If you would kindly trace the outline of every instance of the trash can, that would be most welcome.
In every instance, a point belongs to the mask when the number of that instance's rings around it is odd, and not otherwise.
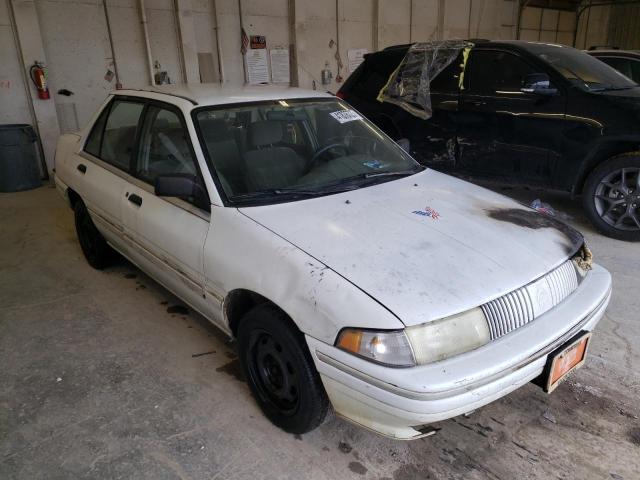
[[[35,144],[37,137],[31,125],[25,124],[10,124],[8,125],[0,125],[0,192],[14,192],[36,188],[41,185],[41,176]]]

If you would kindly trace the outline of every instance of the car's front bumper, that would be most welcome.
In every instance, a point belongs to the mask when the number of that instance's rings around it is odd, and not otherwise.
[[[372,363],[308,336],[307,342],[326,390],[336,412],[343,417],[379,433],[399,439],[418,438],[424,434],[422,426],[472,411],[507,394],[539,376],[543,371],[548,355],[581,331],[591,331],[603,315],[611,295],[611,276],[604,268],[595,264],[576,291],[553,309],[530,323],[476,350],[437,363],[409,368],[391,368]]]

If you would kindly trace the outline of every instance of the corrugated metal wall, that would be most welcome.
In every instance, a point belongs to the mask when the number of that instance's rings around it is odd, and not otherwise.
[[[615,5],[611,7],[609,30],[609,44],[620,47],[622,49],[640,49],[640,2],[626,5]]]

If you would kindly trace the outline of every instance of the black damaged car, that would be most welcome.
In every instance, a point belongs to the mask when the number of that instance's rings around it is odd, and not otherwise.
[[[629,241],[640,241],[640,86],[607,65],[579,50],[558,45],[518,41],[474,41],[465,65],[462,53],[430,81],[431,118],[424,120],[391,103],[377,101],[377,97],[412,45],[394,46],[368,56],[337,93],[396,140],[407,139],[413,156],[422,163],[439,170],[470,177],[487,178],[510,184],[523,184],[565,191],[582,196],[585,212],[598,230],[611,237]]]

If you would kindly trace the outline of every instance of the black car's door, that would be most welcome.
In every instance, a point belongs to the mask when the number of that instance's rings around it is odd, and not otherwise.
[[[472,51],[465,70],[464,87],[460,100],[458,116],[458,164],[456,170],[476,176],[497,178],[505,181],[535,184],[547,184],[553,176],[554,169],[562,157],[562,133],[566,104],[566,95],[560,88],[555,95],[544,95],[521,92],[525,77],[531,74],[548,73],[542,71],[540,66],[517,53],[498,49],[478,49]]]
[[[421,163],[442,171],[454,170],[456,161],[455,153],[456,135],[457,131],[456,122],[459,105],[459,98],[460,92],[459,83],[461,71],[462,53],[447,66],[447,67],[430,81],[430,96],[432,114],[430,118],[424,120],[403,110],[396,120],[403,137],[409,139],[413,156]]]
[[[346,100],[395,140],[406,138],[410,140],[411,154],[420,162],[444,170],[452,169],[455,158],[455,137],[456,133],[455,116],[458,106],[460,66],[462,59],[462,54],[430,82],[430,96],[433,113],[431,118],[424,120],[411,114],[395,104],[377,101],[378,94],[388,81],[390,76],[400,64],[406,54],[407,48],[397,48],[382,51],[367,57],[341,89]]]

